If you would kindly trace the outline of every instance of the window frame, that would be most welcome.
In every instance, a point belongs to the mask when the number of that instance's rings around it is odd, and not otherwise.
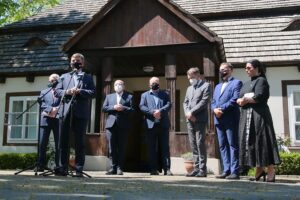
[[[295,125],[300,125],[300,122],[297,123],[295,117],[296,117],[295,114],[296,114],[295,111],[297,108],[300,109],[300,104],[299,106],[295,106],[294,103],[294,92],[300,92],[300,85],[288,85],[287,88],[288,102],[289,116],[289,120],[290,126],[289,124],[290,131],[290,135],[291,141],[295,146],[299,146],[300,144],[300,139],[297,140],[296,138]]]
[[[300,141],[295,141],[295,132],[293,132],[291,131],[292,127],[291,126],[295,124],[291,124],[291,123],[293,112],[291,112],[291,108],[289,96],[290,91],[289,87],[290,88],[297,86],[300,86],[300,80],[284,80],[286,81],[282,81],[282,89],[283,107],[284,126],[284,134],[285,138],[290,138],[291,140],[291,146],[298,147],[300,146]]]
[[[8,115],[6,114],[10,112],[10,108],[12,108],[12,105],[11,105],[14,99],[21,99],[25,100],[25,98],[32,97],[32,99],[37,99],[38,95],[39,97],[40,92],[18,92],[16,93],[6,93],[6,97],[4,119],[3,139],[3,146],[35,146],[37,143],[38,136],[37,135],[35,139],[31,139],[25,140],[24,138],[20,139],[13,139],[9,138],[10,133],[9,132],[8,119]],[[37,121],[39,118],[39,112],[37,112]],[[38,124],[37,126],[37,134],[38,132]],[[23,124],[22,127],[24,127]]]

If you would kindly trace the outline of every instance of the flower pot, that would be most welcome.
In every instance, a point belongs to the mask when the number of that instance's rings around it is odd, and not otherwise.
[[[187,172],[187,173],[191,173],[194,169],[194,162],[189,160],[185,160],[184,162],[185,168]]]

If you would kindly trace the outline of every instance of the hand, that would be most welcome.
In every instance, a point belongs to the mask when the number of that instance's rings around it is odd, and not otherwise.
[[[50,113],[49,112],[49,117],[54,118],[55,118],[58,112],[59,107],[53,107]]]
[[[124,107],[120,104],[116,104],[115,106],[114,104],[114,109],[118,111],[123,111],[124,109]]]
[[[72,88],[67,90],[66,91],[67,96],[68,95],[73,95],[71,96],[78,94],[80,91],[81,90],[75,87]]]
[[[217,118],[221,118],[221,117],[223,114],[222,110],[220,109],[222,108],[215,108],[214,111],[215,115]]]
[[[153,115],[155,118],[156,119],[160,119],[161,117],[161,112],[159,110],[155,110],[153,114]]]
[[[189,112],[186,114],[186,118],[190,121],[195,122],[196,121],[196,117],[191,114],[193,113]]]
[[[237,99],[237,103],[239,106],[243,106],[247,104],[249,101],[247,100],[248,99],[244,97],[242,98]]]

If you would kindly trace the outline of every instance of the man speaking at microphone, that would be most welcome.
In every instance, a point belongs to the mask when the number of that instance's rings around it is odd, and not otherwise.
[[[63,97],[63,101],[59,111],[60,121],[60,166],[56,173],[64,176],[68,175],[69,137],[70,133],[72,133],[74,138],[75,144],[75,164],[76,176],[82,177],[83,168],[85,161],[85,135],[88,123],[90,116],[91,100],[95,95],[95,86],[91,75],[87,74],[83,72],[85,66],[84,63],[84,55],[77,53],[72,55],[70,64],[73,72],[63,74],[61,79],[56,88],[56,97]]]

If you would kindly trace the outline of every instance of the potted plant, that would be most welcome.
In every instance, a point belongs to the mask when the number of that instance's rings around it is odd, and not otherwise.
[[[188,173],[192,172],[194,169],[194,165],[193,156],[192,152],[187,152],[183,154],[180,156],[184,159],[184,163],[187,173]]]

